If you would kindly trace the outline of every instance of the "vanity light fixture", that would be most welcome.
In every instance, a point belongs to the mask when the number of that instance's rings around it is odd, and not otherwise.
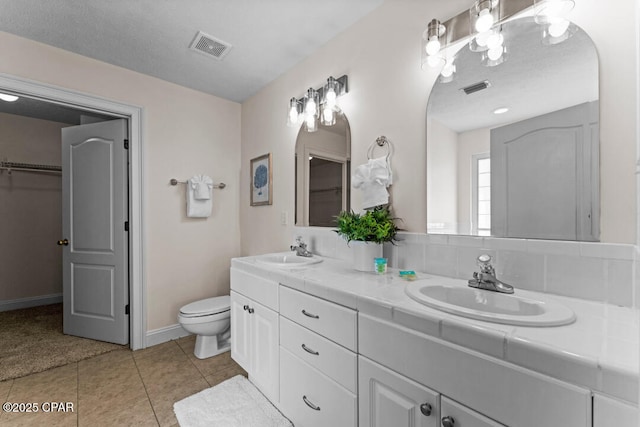
[[[296,127],[303,123],[305,129],[309,132],[316,132],[319,119],[324,126],[333,126],[336,122],[336,114],[340,113],[338,102],[339,97],[348,92],[348,78],[346,74],[337,79],[331,76],[327,80],[325,85],[317,89],[309,88],[305,96],[299,99],[295,98],[291,98],[289,102],[287,120],[287,125],[291,127]]]
[[[498,107],[500,108],[496,108],[493,112],[494,114],[498,115],[506,113],[510,110],[509,109],[508,107]]]
[[[564,41],[577,31],[577,27],[568,20],[568,16],[575,4],[575,0],[475,0],[471,8],[443,22],[432,19],[422,36],[422,69],[442,67],[440,79],[445,82],[450,76],[452,63],[449,58],[452,54],[446,51],[452,46],[458,46],[460,42],[468,42],[469,48],[475,52],[482,52],[482,62],[488,66],[494,66],[506,61],[508,50],[506,44],[508,40],[501,30],[501,24],[526,11],[532,12],[536,22],[544,26],[542,43],[547,44],[555,44]]]
[[[0,100],[7,102],[14,102],[18,100],[19,98],[18,96],[2,93],[0,93]]]
[[[445,83],[451,82],[454,78],[456,70],[455,59],[454,57],[449,57],[445,59],[445,64],[442,69],[440,73],[440,82]]]

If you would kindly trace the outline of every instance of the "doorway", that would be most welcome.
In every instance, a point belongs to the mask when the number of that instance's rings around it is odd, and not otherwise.
[[[142,108],[104,99],[61,88],[6,75],[0,75],[0,92],[12,94],[86,112],[87,113],[127,119],[128,123],[129,145],[129,181],[128,185],[129,211],[129,299],[129,328],[130,334],[129,347],[134,350],[146,348],[146,320],[144,300],[144,286],[142,257],[143,243],[142,204],[142,141],[141,126]]]

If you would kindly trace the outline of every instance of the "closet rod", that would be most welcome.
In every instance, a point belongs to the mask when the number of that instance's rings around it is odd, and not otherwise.
[[[22,163],[2,161],[0,164],[0,170],[7,170],[9,174],[13,171],[37,172],[44,173],[48,173],[61,174],[62,170],[63,169],[59,166],[36,164]]]

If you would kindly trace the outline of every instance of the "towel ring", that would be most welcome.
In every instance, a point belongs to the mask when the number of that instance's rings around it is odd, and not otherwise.
[[[392,156],[393,152],[393,147],[392,142],[388,140],[386,136],[382,135],[375,140],[369,147],[367,151],[367,157],[370,161],[372,159],[374,150],[375,150],[376,146],[383,147],[387,146],[387,154],[386,156],[387,160]]]

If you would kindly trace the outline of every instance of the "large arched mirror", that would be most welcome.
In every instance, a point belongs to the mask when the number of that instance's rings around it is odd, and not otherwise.
[[[335,125],[329,126],[318,124],[318,129],[314,132],[308,132],[303,124],[298,134],[295,153],[296,197],[295,222],[296,226],[312,226],[331,227],[335,226],[335,218],[341,211],[350,208],[350,155],[351,151],[350,130],[348,122],[344,114],[337,114]]]
[[[598,60],[595,46],[587,34],[577,27],[573,36],[557,44],[542,43],[541,28],[530,18],[520,18],[503,24],[502,31],[509,55],[506,61],[490,68],[481,64],[481,54],[464,46],[457,54],[455,62],[457,71],[453,80],[446,83],[441,77],[433,86],[427,109],[427,232],[502,237],[597,241],[599,237],[599,157]]]

